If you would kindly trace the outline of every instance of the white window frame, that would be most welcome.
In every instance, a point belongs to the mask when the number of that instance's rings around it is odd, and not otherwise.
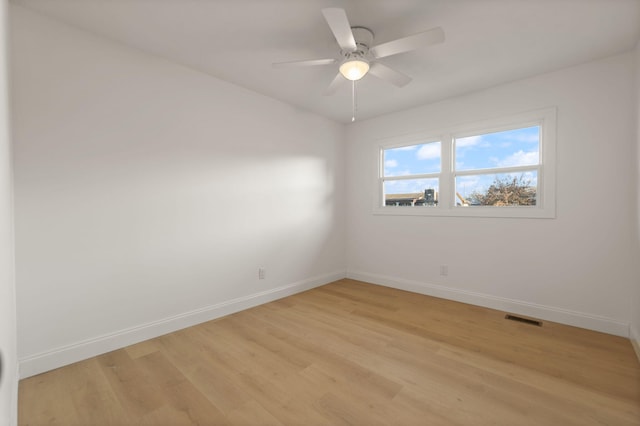
[[[375,162],[376,166],[373,213],[381,215],[430,216],[521,218],[556,218],[556,212],[556,108],[552,107],[514,115],[415,134],[381,139],[375,147]],[[479,174],[477,170],[455,171],[455,139],[467,136],[485,134],[540,125],[539,164],[524,168],[537,171],[536,206],[456,206],[455,181],[456,176],[473,175]],[[386,206],[384,199],[384,173],[383,150],[432,142],[441,142],[441,173],[430,173],[428,177],[439,177],[439,187],[438,204],[434,206]],[[505,173],[523,170],[523,167],[482,169],[481,173]]]

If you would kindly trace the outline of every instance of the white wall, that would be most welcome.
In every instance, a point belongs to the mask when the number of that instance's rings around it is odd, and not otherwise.
[[[16,349],[16,316],[14,274],[13,209],[12,169],[9,130],[8,88],[7,39],[8,32],[7,25],[7,4],[6,0],[0,0],[0,366],[0,425],[13,425],[17,423],[17,401],[18,375]]]
[[[637,262],[640,257],[640,43],[637,44],[635,53],[636,55],[635,81],[636,99],[636,159],[636,207],[635,211],[636,215],[636,246],[635,257]],[[638,274],[634,283],[634,291],[631,296],[632,306],[632,318],[630,330],[630,337],[637,355],[640,361],[640,274]]]
[[[630,231],[638,220],[633,205],[640,180],[636,175],[636,95],[632,90],[635,55],[630,53],[352,125],[347,132],[346,165],[343,126],[188,69],[65,26],[12,5],[13,87],[19,351],[22,377],[342,277],[347,264],[351,277],[622,335],[639,322],[635,238]],[[501,219],[373,216],[372,212],[373,146],[382,138],[550,107],[558,107],[558,206],[556,219]],[[266,267],[267,280],[257,280],[257,267]],[[439,277],[439,265],[449,265],[449,277]]]
[[[630,296],[637,280],[633,250],[635,243],[635,194],[637,183],[635,172],[635,94],[633,90],[635,56],[630,53],[512,83],[399,113],[361,122],[349,128],[347,162],[348,236],[347,245],[349,276],[416,291],[627,336],[632,313]],[[557,106],[557,219],[510,219],[378,216],[372,214],[372,198],[375,173],[374,149],[379,139],[519,113],[553,106]],[[440,264],[448,264],[449,274],[446,278],[439,275]]]
[[[208,76],[58,23],[16,6],[11,8],[13,46],[15,154],[16,258],[19,353],[22,377],[153,336],[337,279],[345,275],[344,222],[344,126]],[[266,280],[258,280],[258,267],[266,268]]]

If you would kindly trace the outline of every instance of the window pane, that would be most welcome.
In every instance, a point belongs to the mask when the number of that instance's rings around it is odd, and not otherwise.
[[[383,176],[387,177],[434,173],[439,173],[441,168],[441,142],[433,142],[428,143],[383,150],[383,156],[384,172]]]
[[[456,206],[535,206],[537,194],[537,171],[527,171],[520,173],[486,174],[478,175],[462,176],[456,177],[455,187],[456,195]]]
[[[455,163],[456,170],[467,170],[536,165],[540,162],[540,126],[529,127],[499,132],[478,135],[455,139]]]
[[[435,206],[438,202],[438,179],[405,179],[401,180],[384,181],[384,195],[385,205],[390,206]]]

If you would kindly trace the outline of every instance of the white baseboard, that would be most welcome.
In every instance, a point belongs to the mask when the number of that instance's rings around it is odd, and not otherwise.
[[[310,278],[291,284],[227,301],[167,318],[133,327],[61,347],[45,352],[19,359],[19,374],[21,379],[38,374],[146,340],[247,309],[345,278],[345,271],[339,271]]]
[[[363,281],[412,292],[484,307],[541,319],[629,338],[630,324],[613,319],[569,310],[551,306],[547,306],[458,289],[415,281],[401,279],[363,272],[355,271],[347,271],[347,278]]]
[[[640,363],[640,335],[639,330],[635,329],[632,325],[630,328],[630,340],[637,356]]]

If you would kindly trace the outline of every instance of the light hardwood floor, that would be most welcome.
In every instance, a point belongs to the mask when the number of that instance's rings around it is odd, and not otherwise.
[[[348,280],[343,280],[306,292],[132,346],[21,381],[19,389],[19,425],[344,425],[640,425],[640,367],[629,340],[545,321],[542,328],[505,320],[502,312]]]

